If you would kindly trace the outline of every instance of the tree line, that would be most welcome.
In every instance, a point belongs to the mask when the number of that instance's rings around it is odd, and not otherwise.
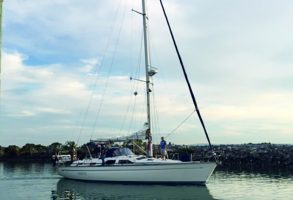
[[[89,142],[80,146],[78,146],[76,142],[72,141],[68,141],[63,144],[58,142],[55,142],[47,146],[39,144],[28,143],[21,147],[14,145],[10,145],[6,147],[0,146],[0,161],[5,161],[38,162],[50,162],[53,155],[64,154],[72,155],[74,153],[76,154],[78,159],[82,159],[86,157],[90,157],[89,154],[93,157],[97,157],[97,145],[93,142]],[[125,142],[121,145],[130,148],[137,154],[143,154],[142,150],[145,143],[141,141],[137,141],[134,147],[133,142]],[[110,144],[111,146],[114,144]]]
[[[20,147],[16,145],[10,145],[6,147],[4,147],[0,146],[0,161],[32,161],[41,162],[39,161],[45,162],[50,161],[52,157],[52,155],[57,154],[61,152],[65,154],[69,154],[73,148],[77,147],[76,143],[73,141],[69,141],[64,144],[58,143],[60,142],[55,142],[47,146],[39,144],[36,144],[28,143],[21,147]]]
[[[64,144],[55,142],[47,146],[39,144],[28,143],[21,147],[14,145],[10,145],[6,147],[0,146],[0,161],[8,161],[47,162],[51,161],[53,155],[62,154],[67,154],[69,155],[76,154],[78,159],[82,159],[86,157],[97,157],[99,154],[99,149],[97,144],[93,142],[89,142],[80,146],[79,146],[73,141],[68,141]],[[189,161],[192,150],[192,148],[184,145],[176,145],[172,144],[172,150],[168,151],[169,157],[171,159],[179,159],[185,161]],[[147,144],[140,140],[139,140],[134,143],[131,141],[124,142],[121,146],[129,148],[136,154],[144,154]],[[154,151],[154,155],[158,157],[160,156],[160,149],[159,145],[154,144],[153,147]],[[212,154],[206,153],[204,158],[210,158]],[[119,145],[111,143],[106,146],[117,146]]]
[[[220,167],[227,169],[247,169],[252,170],[275,169],[293,169],[293,145],[283,145],[266,143],[254,144],[248,143],[250,144],[228,145],[214,145],[213,149],[217,155],[217,158],[220,163]],[[93,142],[89,142],[80,146],[79,146],[73,141],[68,141],[63,144],[55,142],[47,146],[36,144],[28,143],[21,147],[14,145],[10,145],[6,147],[0,146],[0,161],[40,162],[48,162],[52,161],[52,156],[58,154],[67,154],[71,155],[75,153],[78,159],[82,159],[86,157],[98,157],[99,153],[99,149],[97,144]],[[184,161],[214,161],[215,158],[208,145],[180,145],[172,144],[172,146],[168,148],[168,157],[171,159],[178,159]],[[144,154],[144,150],[146,146],[146,143],[142,141],[137,141],[135,144],[129,141],[122,144],[122,146],[130,148],[135,154]],[[159,145],[154,145],[154,155],[158,158],[160,155],[160,149]]]

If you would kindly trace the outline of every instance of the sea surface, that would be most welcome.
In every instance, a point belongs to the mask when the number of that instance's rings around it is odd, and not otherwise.
[[[54,167],[50,164],[28,163],[0,163],[0,200],[20,200],[25,199],[40,200],[44,199],[65,200],[94,200],[98,199],[109,200],[118,200],[123,199],[127,200],[136,199],[158,199],[187,199],[210,200],[214,199],[231,200],[267,200],[274,199],[278,200],[283,199],[289,200],[293,199],[293,172],[283,172],[279,171],[271,172],[225,171],[217,169],[210,178],[209,183],[205,186],[173,186],[151,185],[132,185],[112,184],[92,183],[69,180],[61,178],[57,173]]]

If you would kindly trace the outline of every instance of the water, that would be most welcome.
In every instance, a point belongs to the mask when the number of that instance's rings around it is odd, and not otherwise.
[[[216,170],[212,176],[207,186],[176,186],[144,185],[132,185],[110,184],[92,183],[82,182],[64,179],[57,175],[56,170],[49,164],[34,164],[28,163],[24,164],[10,163],[0,163],[0,199],[16,200],[29,199],[54,199],[59,200],[64,199],[71,200],[76,199],[80,200],[89,199],[91,200],[98,199],[108,200],[133,199],[190,199],[207,200],[211,199],[236,200],[244,200],[293,199],[293,173],[268,172],[264,173],[231,172]]]

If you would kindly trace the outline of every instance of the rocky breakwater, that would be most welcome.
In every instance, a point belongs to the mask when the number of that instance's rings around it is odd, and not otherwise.
[[[215,145],[214,150],[218,156],[218,158],[222,163],[221,167],[231,169],[251,169],[255,170],[268,169],[266,170],[275,169],[282,169],[293,170],[293,145],[277,144],[264,143],[258,144],[254,144],[248,143],[250,144],[230,145]],[[208,146],[191,146],[189,152],[193,154],[193,160],[213,160],[213,156],[210,151]]]

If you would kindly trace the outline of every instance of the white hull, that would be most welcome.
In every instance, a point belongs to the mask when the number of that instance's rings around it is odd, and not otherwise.
[[[210,162],[206,163],[192,162],[183,163],[165,164],[141,165],[126,165],[122,166],[117,165],[109,166],[76,166],[58,167],[58,173],[63,177],[71,179],[89,181],[112,182],[122,182],[163,184],[205,184],[208,179],[216,167],[216,163]]]

